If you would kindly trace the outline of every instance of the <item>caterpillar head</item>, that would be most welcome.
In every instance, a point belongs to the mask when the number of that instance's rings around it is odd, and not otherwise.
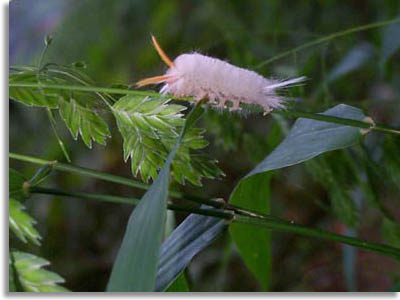
[[[175,75],[174,74],[173,70],[175,66],[173,62],[165,53],[158,43],[156,39],[153,35],[151,35],[153,44],[156,50],[160,57],[164,62],[170,69],[168,70],[166,74],[163,75],[146,78],[141,80],[136,83],[137,86],[140,87],[151,84],[157,84],[166,82],[170,84],[172,84],[177,79]]]

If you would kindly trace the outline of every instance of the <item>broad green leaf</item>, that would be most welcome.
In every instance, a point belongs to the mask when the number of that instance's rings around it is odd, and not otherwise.
[[[64,98],[60,97],[59,100],[59,111],[62,118],[69,129],[74,139],[78,138],[79,133],[87,147],[92,148],[92,140],[102,145],[106,145],[106,138],[111,136],[108,127],[106,123],[94,110],[87,107],[82,106],[75,100],[71,98],[68,102]]]
[[[9,254],[12,255],[15,269],[19,281],[24,291],[29,292],[68,292],[69,290],[57,284],[64,283],[64,279],[57,274],[53,272],[41,268],[50,264],[47,260],[36,256],[32,254],[18,251],[13,251]]]
[[[260,163],[250,172],[244,178],[248,178],[256,174],[289,166],[301,163],[325,152],[348,147],[358,142],[362,135],[359,128],[338,124],[309,119],[299,118],[294,124],[286,138]],[[340,104],[321,114],[362,121],[366,117],[361,110],[357,108],[343,104]]]
[[[180,224],[162,244],[158,268],[155,291],[163,291],[167,289],[184,270],[196,254],[200,252],[214,241],[216,238],[227,226],[224,220],[218,218],[199,215],[191,214]],[[206,206],[201,207],[206,208]]]
[[[11,168],[9,170],[9,196],[13,198],[21,201],[27,198],[28,196],[28,192],[27,187],[28,186],[24,185],[27,180],[20,173],[15,170]]]
[[[184,273],[181,273],[175,280],[168,288],[166,291],[167,292],[190,292],[187,281],[185,277]]]
[[[138,96],[127,95],[119,99],[112,107],[112,111],[116,119],[119,130],[124,140],[123,148],[124,150],[124,161],[131,159],[131,170],[135,177],[139,172],[142,178],[146,183],[150,178],[155,178],[157,174],[175,143],[175,140],[184,122],[182,111],[187,109],[183,106],[168,103],[170,100],[163,98],[153,98]],[[195,150],[204,148],[208,145],[203,136],[204,130],[196,128],[190,128],[183,139],[177,153],[176,157],[172,163],[172,174],[179,183],[184,184],[185,179],[196,185],[201,185],[201,177],[214,178],[218,176],[222,173],[215,165],[215,161],[206,156],[196,155]]]
[[[171,163],[179,147],[185,133],[193,123],[201,117],[203,110],[200,105],[197,105],[188,116],[186,123],[183,127],[179,136],[176,140],[175,145],[169,154],[163,167],[155,180],[143,197],[130,216],[125,234],[120,248],[117,255],[107,287],[107,291],[116,292],[149,292],[154,290],[162,236],[164,232],[169,181]],[[148,103],[147,107],[153,109],[158,109]],[[128,103],[128,105],[139,105],[136,103]]]
[[[250,191],[259,192],[260,187],[265,186],[256,180],[263,180],[255,174],[264,174],[270,171],[300,163],[310,159],[322,153],[333,150],[347,147],[357,142],[361,136],[359,128],[330,123],[314,120],[299,118],[295,123],[287,136],[268,156],[243,178],[235,188],[230,197],[231,201],[234,199],[247,207],[260,204],[249,204],[266,196],[261,195],[257,197],[252,196]],[[270,265],[265,261],[265,269],[263,269],[252,260],[249,255],[253,250],[246,247],[242,239],[245,233],[244,230],[237,232],[234,231],[232,236],[236,243],[239,242],[238,248],[241,253],[245,253],[243,257],[247,265],[256,275],[258,279],[265,280],[267,277],[266,273]],[[359,120],[364,119],[364,115],[359,109],[342,104],[340,104],[322,114],[352,119]],[[260,232],[257,251],[253,251],[253,256],[262,252],[261,244],[267,245],[267,239],[262,241]],[[259,206],[256,211],[263,213]]]
[[[239,252],[246,265],[260,282],[264,292],[269,288],[271,265],[270,231],[268,229],[239,223],[231,223],[229,227],[232,239],[236,245]],[[262,213],[269,214],[270,181],[271,173],[262,173],[256,175],[238,186],[233,193],[229,203],[237,206]]]
[[[37,223],[33,218],[24,211],[25,207],[17,199],[9,198],[9,224],[10,228],[19,239],[25,243],[29,241],[36,245],[40,246],[40,241],[41,237],[37,230],[32,226]]]

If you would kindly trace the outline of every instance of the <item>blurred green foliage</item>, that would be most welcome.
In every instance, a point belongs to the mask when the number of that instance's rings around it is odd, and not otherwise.
[[[85,70],[98,85],[131,84],[142,78],[161,73],[165,68],[150,43],[150,32],[156,36],[171,58],[188,51],[196,51],[227,60],[234,64],[255,70],[264,76],[285,77],[307,75],[310,79],[305,86],[288,91],[291,109],[319,112],[340,103],[357,106],[379,123],[400,127],[400,23],[347,35],[293,54],[257,69],[261,62],[287,50],[337,31],[400,16],[400,3],[394,0],[330,1],[135,1],[128,0],[110,1],[69,0],[65,1],[40,0],[33,4],[26,0],[16,0],[10,3],[10,59],[13,64],[38,64],[44,35],[50,34],[54,37],[43,62],[70,63],[85,60]],[[400,138],[371,132],[355,147],[326,154],[306,164],[276,172],[271,181],[270,213],[310,226],[322,226],[343,234],[347,226],[356,230],[359,236],[372,241],[385,241],[394,246],[398,245],[398,232],[400,188]],[[34,253],[52,262],[52,269],[67,279],[66,286],[75,291],[103,291],[129,215],[128,206],[39,195],[34,195],[24,203],[31,215],[38,221],[37,228],[43,238],[41,248],[34,248]],[[191,185],[179,187],[184,192],[227,199],[238,180],[266,156],[286,135],[290,121],[276,117],[265,118],[258,114],[238,115],[209,110],[203,122],[210,145],[206,149],[227,176],[219,181],[203,180],[203,190]],[[269,285],[271,291],[346,291],[341,246],[293,236],[271,233],[273,276]],[[227,252],[227,237],[223,237],[198,256],[189,267],[187,280],[191,291],[210,291],[216,289],[215,282],[219,283],[218,289],[225,291],[260,291],[262,287],[246,268],[237,251]],[[45,111],[10,102],[10,150],[62,161],[63,155],[49,125]],[[115,125],[109,129],[113,137],[106,147],[94,144],[92,150],[73,140],[65,128],[57,128],[75,164],[130,177],[130,167],[123,162],[123,144]],[[370,253],[359,252],[355,262],[359,291],[386,291],[396,285],[400,266],[392,260]],[[48,181],[49,185],[64,189],[140,197],[143,191],[130,189],[62,173],[55,173]],[[34,166],[13,161],[12,166],[28,177],[36,171]],[[32,14],[56,16],[46,23],[33,23]],[[10,243],[25,249],[21,242],[11,237]],[[60,3],[62,12],[47,9]],[[228,263],[223,263],[224,253],[230,253]],[[184,215],[177,213],[177,220],[181,221]]]

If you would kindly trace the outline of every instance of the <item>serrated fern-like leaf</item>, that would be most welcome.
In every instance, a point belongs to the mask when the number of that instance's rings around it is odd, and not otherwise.
[[[12,256],[11,263],[13,263],[15,268],[16,274],[21,285],[25,292],[68,292],[69,290],[59,285],[57,285],[66,281],[62,277],[55,273],[41,268],[50,264],[47,260],[36,256],[32,254],[18,251],[13,251],[9,254]]]
[[[46,107],[52,109],[59,109],[61,116],[69,129],[74,139],[77,139],[79,134],[87,147],[92,148],[92,140],[105,146],[106,140],[110,135],[108,127],[105,121],[95,112],[99,102],[86,94],[85,97],[81,94],[63,90],[41,89],[25,87],[10,87],[10,98],[29,106],[33,106]],[[36,67],[25,66],[11,69],[12,72],[9,78],[10,83],[15,82],[50,84],[70,84],[87,85],[91,80],[84,74],[72,68],[53,65],[50,67],[45,67],[39,71]]]
[[[100,144],[105,145],[106,143],[106,138],[111,136],[107,125],[103,119],[98,116],[95,112],[81,105],[72,98],[68,101],[62,98],[59,98],[59,111],[62,118],[69,129],[74,139],[77,139],[79,134],[80,134],[83,140],[87,147],[92,148],[92,140]]]
[[[131,158],[131,169],[135,177],[139,172],[143,180],[147,182],[151,178],[157,177],[157,172],[161,167],[172,148],[178,135],[180,129],[184,122],[182,111],[186,109],[183,105],[169,104],[169,100],[164,98],[154,98],[128,95],[123,97],[113,105],[112,110],[117,122],[118,127],[124,139],[124,157],[125,161]],[[172,174],[176,180],[182,184],[187,180],[196,185],[201,185],[201,177],[215,178],[222,173],[215,165],[215,161],[203,155],[194,157],[192,151],[198,149],[204,148],[207,144],[202,135],[204,130],[196,128],[192,128],[186,133],[172,166]],[[203,167],[207,169],[203,171]]]
[[[57,95],[49,93],[39,89],[29,89],[25,88],[9,87],[9,97],[14,100],[18,101],[26,105],[31,106],[47,107],[52,108],[57,108]],[[38,79],[37,72],[32,68],[29,68],[10,74],[9,79],[10,83],[22,81],[28,83],[36,83]],[[43,78],[43,83],[54,83],[48,79]]]
[[[9,225],[11,230],[22,242],[26,243],[29,241],[36,245],[40,246],[40,241],[41,237],[37,230],[32,226],[37,223],[31,216],[24,211],[25,209],[24,205],[17,200],[10,197],[9,202]]]

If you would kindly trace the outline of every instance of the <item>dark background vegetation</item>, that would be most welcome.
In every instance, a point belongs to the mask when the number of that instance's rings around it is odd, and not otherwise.
[[[400,57],[399,52],[400,28],[398,24],[349,35],[307,49],[257,69],[258,63],[282,52],[334,32],[365,24],[394,18],[400,14],[400,1],[185,1],[121,0],[117,1],[71,0],[15,0],[10,3],[10,64],[35,64],[43,47],[43,37],[49,33],[55,38],[44,61],[68,64],[77,61],[86,61],[87,71],[99,86],[109,86],[114,83],[130,84],[144,77],[157,75],[164,71],[165,67],[151,45],[150,33],[154,34],[170,57],[193,50],[227,60],[236,65],[256,70],[264,76],[287,77],[305,75],[310,78],[306,85],[291,92],[293,109],[320,112],[339,103],[349,104],[360,108],[377,122],[400,128]],[[400,138],[372,132],[357,145],[347,150],[334,151],[307,163],[275,172],[271,184],[271,213],[299,223],[377,242],[396,243],[384,233],[382,207],[395,219],[400,218]],[[66,286],[74,291],[103,291],[105,286],[131,210],[129,206],[103,203],[96,201],[35,195],[27,201],[28,209],[38,221],[37,227],[44,238],[42,247],[32,251],[51,261],[53,270],[67,279]],[[397,288],[400,276],[398,262],[386,257],[333,243],[275,232],[272,236],[273,265],[271,291],[388,291]],[[292,121],[259,114],[245,116],[226,114],[209,110],[201,125],[207,128],[208,152],[217,159],[227,176],[219,181],[204,180],[202,189],[191,186],[178,187],[188,192],[227,199],[235,184],[281,141]],[[228,235],[224,234],[190,264],[186,274],[192,291],[260,291],[260,286],[239,257]],[[65,161],[52,131],[44,110],[10,102],[10,151],[46,158]],[[105,148],[96,144],[92,150],[87,149],[81,141],[75,142],[61,121],[58,128],[74,164],[130,177],[130,166],[122,161],[122,140],[110,117],[113,135]],[[121,186],[55,171],[46,184],[60,189],[140,197],[144,192]],[[10,165],[29,177],[37,167],[11,160]],[[352,203],[341,210],[336,208],[338,202]],[[185,215],[177,213],[175,221],[180,222]],[[352,216],[350,222],[345,213]]]

